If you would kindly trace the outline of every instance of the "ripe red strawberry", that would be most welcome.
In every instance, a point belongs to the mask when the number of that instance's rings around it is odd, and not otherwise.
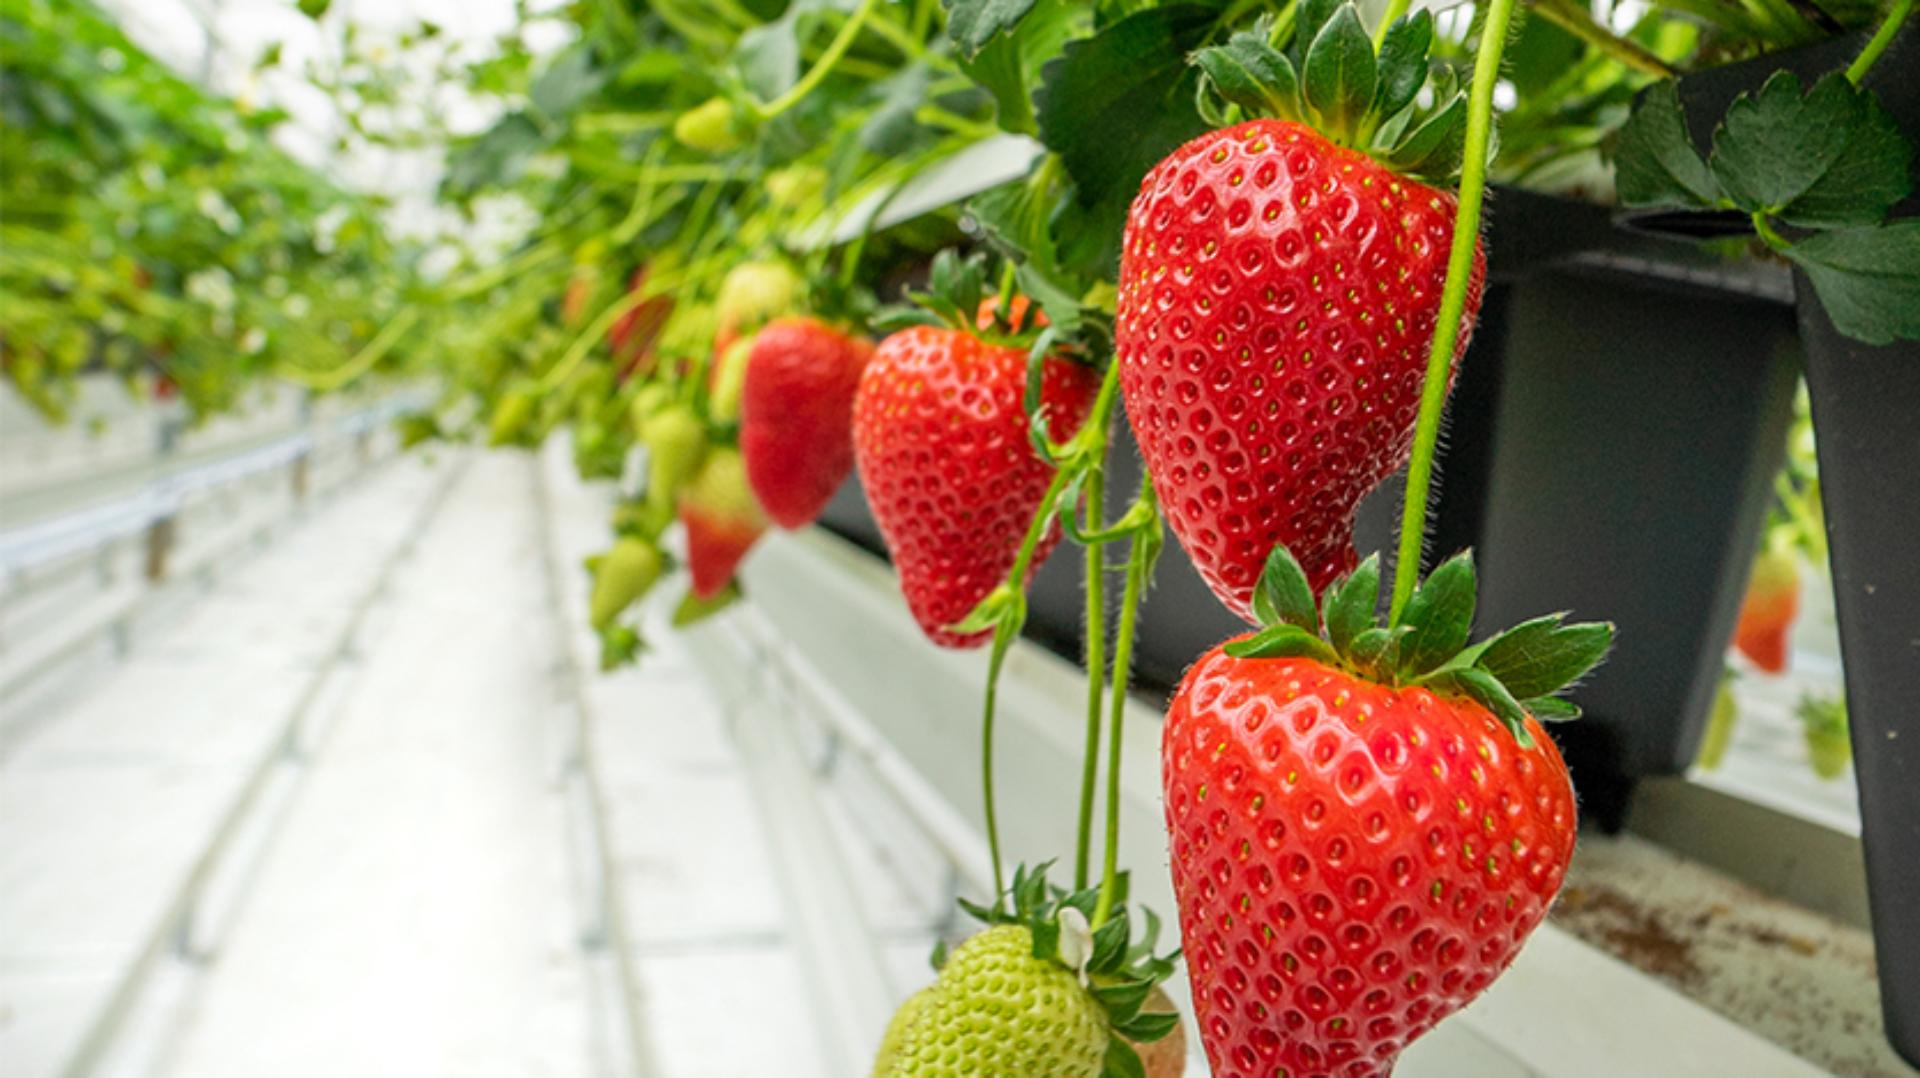
[[[608,341],[619,380],[623,382],[634,375],[645,375],[652,370],[656,360],[655,345],[674,307],[673,297],[661,295],[648,297],[618,316],[608,330]],[[645,264],[635,268],[629,278],[627,291],[630,297],[644,290],[648,271]]]
[[[1022,348],[993,344],[958,329],[914,326],[884,339],[862,375],[854,402],[854,445],[865,490],[913,614],[927,636],[942,647],[972,647],[986,641],[990,631],[962,634],[950,632],[1010,572],[1025,532],[1051,480],[1053,468],[1037,456],[1029,440],[1023,402],[1027,353]],[[1041,395],[1052,439],[1063,440],[1078,428],[1097,394],[1098,378],[1087,368],[1057,356],[1046,361]],[[1057,527],[1048,532],[1031,564],[1036,568],[1060,538]]]
[[[1611,640],[1610,626],[1559,626],[1557,617],[1531,621],[1483,645],[1464,649],[1472,604],[1472,570],[1464,555],[1434,571],[1395,631],[1372,626],[1379,579],[1374,558],[1326,593],[1324,638],[1304,571],[1279,547],[1254,600],[1276,624],[1211,650],[1189,670],[1169,708],[1163,735],[1163,773],[1174,882],[1197,1022],[1216,1076],[1386,1075],[1407,1044],[1477,995],[1507,966],[1546,913],[1562,882],[1575,842],[1575,801],[1565,765],[1536,717],[1569,717],[1570,706],[1550,696],[1598,659]]]
[[[1352,3],[1305,6],[1285,55],[1258,31],[1196,53],[1207,88],[1256,119],[1198,137],[1172,152],[1147,174],[1128,214],[1118,281],[1116,347],[1129,420],[1173,530],[1216,596],[1243,618],[1265,554],[1277,541],[1289,545],[1318,589],[1354,565],[1352,516],[1362,498],[1408,458],[1451,245],[1455,198],[1415,176],[1442,182],[1459,168],[1465,99],[1437,91],[1428,105],[1418,100],[1430,68],[1432,17],[1421,11],[1393,22],[1377,49]],[[1464,349],[1481,296],[1485,256],[1476,248],[1454,355]]]
[[[1790,551],[1770,544],[1756,557],[1739,614],[1734,640],[1735,647],[1763,671],[1778,674],[1787,669],[1790,651],[1789,634],[1798,612],[1800,583],[1797,566]]]
[[[1317,589],[1355,564],[1351,519],[1362,498],[1407,460],[1451,237],[1454,197],[1397,175],[1362,154],[1340,148],[1301,123],[1256,120],[1201,137],[1181,147],[1148,174],[1129,213],[1120,272],[1116,340],[1128,417],[1173,530],[1217,597],[1243,618],[1266,551],[1280,541],[1296,550]],[[1485,258],[1476,258],[1458,350],[1464,350],[1481,294]]]
[[[726,588],[740,562],[767,527],[767,521],[747,485],[740,450],[729,446],[712,449],[681,494],[680,517],[687,533],[687,560],[692,579],[692,595],[702,599],[714,598]]]
[[[811,318],[784,318],[771,323],[756,335],[747,363],[742,394],[740,440],[748,480],[764,511],[780,526],[790,529],[804,527],[815,519],[853,468],[852,412],[861,372],[875,351],[870,343]]]

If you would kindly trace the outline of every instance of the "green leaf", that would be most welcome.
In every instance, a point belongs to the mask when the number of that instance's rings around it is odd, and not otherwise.
[[[1522,747],[1532,747],[1533,740],[1525,724],[1527,713],[1501,682],[1486,671],[1474,668],[1449,671],[1435,682],[1467,696],[1488,709],[1506,726]]]
[[[949,952],[948,942],[944,939],[939,939],[935,944],[929,956],[929,963],[935,971],[941,970],[946,963]]]
[[[331,0],[298,0],[298,9],[309,18],[317,21],[325,16],[331,5]]]
[[[1262,34],[1243,32],[1234,35],[1225,45],[1205,48],[1195,54],[1194,60],[1223,99],[1256,115],[1267,115],[1282,119],[1301,120],[1305,117],[1297,73],[1289,59],[1269,45]]]
[[[1145,1078],[1144,1066],[1137,1053],[1125,1040],[1111,1035],[1108,1039],[1106,1054],[1103,1064],[1102,1078]]]
[[[1869,344],[1884,345],[1896,339],[1920,340],[1920,220],[1902,220],[1879,227],[1819,233],[1791,245],[1783,252],[1806,274],[1830,320],[1843,335]]]
[[[1304,69],[1310,47],[1317,38],[1321,30],[1341,6],[1350,0],[1298,0],[1297,13],[1293,30],[1293,36],[1288,44],[1287,55],[1297,70]]]
[[[1325,619],[1329,639],[1337,652],[1346,654],[1358,636],[1375,627],[1379,594],[1380,575],[1378,554],[1372,554],[1335,587],[1325,604]]]
[[[1125,1023],[1135,1018],[1153,987],[1153,982],[1149,980],[1127,980],[1115,984],[1094,986],[1090,991],[1108,1012],[1109,1020],[1115,1024]]]
[[[529,100],[541,114],[551,119],[560,119],[571,113],[581,101],[596,90],[605,79],[595,68],[591,49],[583,45],[576,45],[556,57],[529,88]]]
[[[1369,34],[1353,5],[1343,3],[1310,45],[1301,75],[1306,102],[1323,118],[1325,133],[1339,141],[1351,143],[1353,133],[1372,105],[1377,83],[1376,61]]]
[[[1650,86],[1619,133],[1615,157],[1615,185],[1622,204],[1631,207],[1713,207],[1723,196],[1718,182],[1695,149],[1687,133],[1675,81],[1669,80]]]
[[[1391,669],[1395,664],[1395,647],[1405,634],[1407,627],[1403,625],[1392,629],[1378,627],[1367,629],[1356,635],[1346,650],[1347,659],[1364,671],[1381,672]]]
[[[1453,657],[1468,643],[1475,606],[1475,575],[1470,552],[1462,552],[1449,559],[1431,572],[1415,592],[1403,611],[1401,624],[1409,628],[1400,648],[1399,669],[1405,677],[1416,678],[1435,669]]]
[[[1600,661],[1611,646],[1613,627],[1606,623],[1559,624],[1563,615],[1556,614],[1530,620],[1491,639],[1475,664],[1498,679],[1517,698],[1529,698],[1553,694],[1580,677]]]
[[[1413,102],[1429,73],[1429,57],[1433,34],[1432,16],[1428,10],[1422,9],[1394,22],[1383,39],[1377,60],[1378,79],[1372,109],[1379,118],[1391,117]]]
[[[1709,166],[1730,198],[1744,211],[1765,213],[1803,228],[1874,224],[1911,190],[1910,166],[1913,152],[1882,108],[1838,71],[1823,78],[1802,97],[1800,81],[1791,73],[1782,71],[1769,78],[1756,97],[1744,95],[1733,102],[1715,135]]]
[[[1284,543],[1277,543],[1269,553],[1266,563],[1253,591],[1251,604],[1254,615],[1262,626],[1272,626],[1283,623],[1297,626],[1311,634],[1318,635],[1319,622],[1314,593],[1305,571]]]
[[[800,43],[797,25],[800,12],[797,5],[780,18],[748,29],[739,36],[733,54],[733,64],[749,91],[762,101],[775,101],[798,81],[800,72]]]
[[[1285,622],[1269,626],[1248,637],[1229,642],[1223,646],[1223,651],[1232,657],[1265,659],[1286,658],[1312,658],[1325,662],[1335,661],[1336,655],[1331,646],[1318,635],[1293,624]]]
[[[1033,8],[1036,0],[941,0],[947,12],[947,35],[955,44],[963,57],[970,60],[997,34],[1012,31]]]
[[[1572,702],[1556,696],[1541,696],[1522,701],[1522,707],[1542,723],[1569,721],[1579,718],[1582,713],[1580,708]]]
[[[1065,44],[1058,57],[1044,67],[1036,100],[1038,125],[1042,141],[1060,156],[1074,182],[1076,202],[1093,222],[1111,223],[1115,237],[1146,172],[1174,149],[1207,130],[1193,103],[1201,72],[1185,61],[1186,54],[1204,44],[1216,26],[1217,9],[1202,4],[1176,4],[1132,13],[1089,37]]]
[[[1465,93],[1455,93],[1446,104],[1434,112],[1400,140],[1389,155],[1391,165],[1403,172],[1436,180],[1449,179],[1459,168],[1464,152],[1467,101]]]
[[[1116,1032],[1134,1042],[1144,1044],[1161,1040],[1171,1033],[1179,1024],[1179,1016],[1176,1012],[1141,1012],[1124,1022],[1116,1022],[1114,1027]]]
[[[1115,968],[1124,957],[1129,942],[1129,923],[1126,917],[1116,915],[1093,932],[1093,952],[1088,964],[1089,971],[1109,971]]]

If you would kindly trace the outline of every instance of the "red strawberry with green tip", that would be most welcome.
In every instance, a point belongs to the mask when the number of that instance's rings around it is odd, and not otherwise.
[[[919,325],[895,333],[883,341],[861,375],[853,410],[855,452],[866,493],[916,621],[931,640],[946,647],[973,647],[988,639],[991,630],[962,633],[952,631],[1011,571],[1026,531],[1052,479],[1054,468],[1033,449],[1023,401],[1027,380],[1027,350],[1022,346],[989,342],[972,330]],[[1044,361],[1041,401],[1051,439],[1061,441],[1077,431],[1097,395],[1098,378],[1090,368],[1055,355]],[[1030,565],[1035,570],[1061,538],[1057,524],[1048,529]]]
[[[1563,625],[1559,615],[1536,619],[1478,645],[1467,646],[1475,590],[1471,562],[1464,554],[1438,567],[1414,596],[1399,627],[1376,625],[1377,558],[1327,589],[1318,610],[1304,569],[1278,546],[1251,601],[1265,628],[1209,651],[1189,670],[1171,703],[1163,733],[1163,777],[1173,876],[1198,1028],[1217,1078],[1287,1075],[1385,1075],[1408,1044],[1484,990],[1511,962],[1560,889],[1575,844],[1575,801],[1565,764],[1539,722],[1578,714],[1554,694],[1597,662],[1612,641],[1608,625]]]
[[[721,594],[732,580],[739,564],[767,527],[767,521],[747,484],[744,465],[738,448],[726,446],[709,450],[696,473],[680,493],[679,515],[687,534],[687,560],[692,579],[692,594],[699,599],[711,599]]]
[[[1798,568],[1791,551],[1783,546],[1769,543],[1755,559],[1739,614],[1734,640],[1735,647],[1763,671],[1776,674],[1787,670],[1790,651],[1790,631],[1798,612],[1800,584]]]
[[[875,352],[871,344],[815,319],[794,317],[775,320],[757,334],[746,363],[740,413],[740,439],[748,480],[767,515],[783,528],[796,529],[813,522],[852,470],[854,460],[852,432],[853,404],[861,373]]]
[[[1432,21],[1424,11],[1396,24],[1378,61],[1352,5],[1341,5],[1321,27],[1302,25],[1292,61],[1249,33],[1196,56],[1218,93],[1254,113],[1279,112],[1195,138],[1149,171],[1128,214],[1118,285],[1116,347],[1128,418],[1173,531],[1216,596],[1243,618],[1266,552],[1280,541],[1295,551],[1317,589],[1355,565],[1351,521],[1362,499],[1408,459],[1451,244],[1455,198],[1413,175],[1446,176],[1458,162],[1459,98],[1441,95],[1430,109],[1414,102],[1426,69]],[[1481,297],[1485,257],[1476,253],[1455,355],[1464,350]],[[1344,55],[1348,68],[1321,76]]]

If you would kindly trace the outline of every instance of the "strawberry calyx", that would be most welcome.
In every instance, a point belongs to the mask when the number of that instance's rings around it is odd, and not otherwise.
[[[875,326],[887,332],[920,324],[958,330],[995,345],[1030,348],[1039,335],[1044,320],[1038,307],[1013,294],[1010,286],[997,292],[988,289],[986,257],[980,251],[964,256],[946,248],[936,255],[931,265],[927,290],[907,292],[907,303],[885,307],[875,317]]]
[[[1430,58],[1434,35],[1432,14],[1423,9],[1393,21],[1376,48],[1352,0],[1310,0],[1300,5],[1291,41],[1283,51],[1272,43],[1274,24],[1267,18],[1223,43],[1196,51],[1192,59],[1205,75],[1199,99],[1203,113],[1219,127],[1234,123],[1227,110],[1237,108],[1246,116],[1266,116],[1308,124],[1332,142],[1367,154],[1399,173],[1435,183],[1450,183],[1461,170],[1468,99],[1450,68],[1434,73]],[[1432,82],[1430,102],[1421,104],[1420,91]]]
[[[986,926],[1015,925],[1026,927],[1033,937],[1033,958],[1055,963],[1075,974],[1106,1015],[1110,1037],[1104,1074],[1116,1078],[1142,1074],[1137,1054],[1129,1043],[1146,1044],[1165,1038],[1180,1021],[1176,1013],[1142,1010],[1154,988],[1173,974],[1180,951],[1155,955],[1162,921],[1149,909],[1140,907],[1145,930],[1136,941],[1125,902],[1127,873],[1117,874],[1118,898],[1107,921],[1090,928],[1099,898],[1098,886],[1071,891],[1047,881],[1050,860],[1032,868],[1017,865],[1008,892],[990,908],[960,898],[959,907]],[[937,971],[945,964],[948,949],[944,940],[933,949],[932,964]]]
[[[1378,617],[1380,574],[1378,553],[1326,588],[1318,603],[1304,570],[1283,543],[1272,550],[1251,601],[1262,629],[1224,646],[1226,653],[1241,658],[1310,658],[1380,685],[1425,687],[1439,695],[1472,699],[1497,716],[1524,748],[1534,744],[1525,719],[1550,722],[1577,719],[1580,709],[1560,695],[1603,660],[1611,645],[1615,627],[1610,623],[1564,623],[1565,611],[1536,618],[1470,645],[1477,582],[1470,551],[1457,554],[1436,568],[1421,582],[1396,623],[1382,624]]]

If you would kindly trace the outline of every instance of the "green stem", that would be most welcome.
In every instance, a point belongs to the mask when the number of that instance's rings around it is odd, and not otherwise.
[[[328,392],[339,389],[375,366],[399,339],[419,318],[419,309],[409,306],[388,322],[385,327],[354,356],[341,366],[322,372],[308,372],[286,366],[279,367],[278,373],[319,392]]]
[[[833,68],[851,47],[876,5],[877,0],[862,0],[860,6],[850,15],[824,53],[797,83],[773,103],[758,108],[758,115],[763,121],[775,118],[801,101],[830,74]]]
[[[1151,480],[1143,480],[1138,502],[1148,507],[1147,519],[1131,539],[1125,584],[1115,639],[1110,690],[1104,856],[1101,885],[1090,924],[1097,931],[1113,914],[1117,892],[1121,794],[1121,766],[1127,690],[1138,610],[1162,541],[1161,522],[1157,511],[1152,511],[1156,500]]]
[[[1438,433],[1478,239],[1493,118],[1493,94],[1515,0],[1489,0],[1474,66],[1464,142],[1464,156],[1455,223],[1439,311],[1432,336],[1407,479],[1388,624],[1396,626],[1419,576]]]
[[[1675,70],[1660,58],[1632,41],[1620,37],[1594,19],[1585,7],[1570,0],[1533,0],[1533,8],[1540,16],[1627,67],[1662,79],[1675,76]]]
[[[1084,592],[1086,601],[1085,658],[1088,680],[1086,729],[1074,865],[1074,889],[1078,891],[1088,887],[1093,817],[1097,779],[1105,669],[1105,619],[1104,554],[1101,543],[1090,543],[1086,546]],[[1095,466],[1088,474],[1083,487],[1086,500],[1084,509],[1085,531],[1095,531],[1103,517],[1103,469]]]
[[[996,818],[993,782],[993,738],[999,677],[1006,653],[1024,625],[1026,609],[1024,591],[1028,569],[1070,478],[1069,470],[1063,468],[1056,471],[1031,521],[1007,578],[995,591],[1006,606],[998,613],[990,653],[982,723],[982,786],[984,817],[994,881],[994,908],[999,910],[1005,889]]]
[[[1784,251],[1791,246],[1790,242],[1775,229],[1765,213],[1753,212],[1750,217],[1757,235],[1770,247],[1777,251]]]
[[[1889,45],[1911,13],[1914,5],[1914,0],[1896,0],[1878,29],[1859,55],[1847,69],[1846,76],[1853,84],[1858,85]]]

